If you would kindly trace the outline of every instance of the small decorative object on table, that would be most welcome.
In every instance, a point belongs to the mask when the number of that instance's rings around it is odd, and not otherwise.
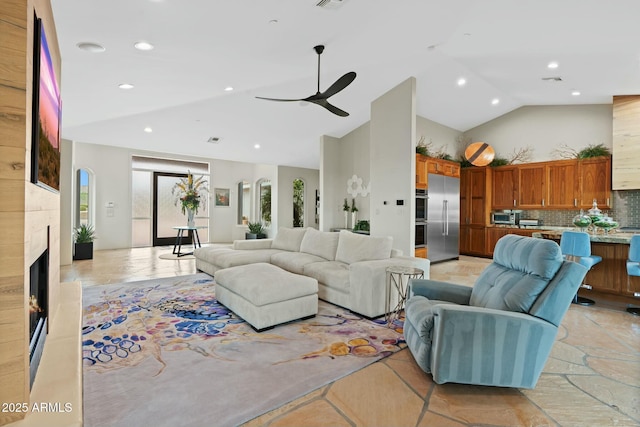
[[[583,232],[585,232],[592,222],[590,217],[588,215],[584,214],[583,210],[581,209],[579,214],[574,217],[573,220],[573,224],[577,227]]]
[[[350,210],[349,204],[348,203],[347,198],[345,198],[343,204],[343,210],[344,214],[345,224],[344,228],[346,229],[349,228],[348,225],[348,217]]]
[[[356,199],[352,198],[351,206],[350,211],[351,211],[352,227],[355,227],[356,223],[357,215],[358,210],[355,204],[355,200]]]
[[[181,210],[183,214],[187,213],[187,226],[191,227],[195,226],[194,215],[198,213],[198,209],[200,205],[201,192],[209,191],[206,185],[207,181],[203,179],[204,175],[194,180],[194,176],[188,170],[188,174],[186,178],[180,178],[178,183],[175,184],[172,190],[172,194],[176,197],[174,204],[177,205],[179,201],[181,204]]]
[[[250,239],[262,239],[266,238],[266,234],[264,232],[264,227],[262,223],[258,222],[248,222],[248,231],[245,235],[245,239],[249,240]]]
[[[606,214],[602,217],[602,218],[595,222],[594,223],[595,226],[603,230],[605,234],[607,234],[612,230],[618,227],[618,223]]]

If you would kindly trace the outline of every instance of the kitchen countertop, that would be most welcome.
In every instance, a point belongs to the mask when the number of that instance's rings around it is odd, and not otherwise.
[[[634,233],[624,232],[618,232],[614,231],[607,234],[589,234],[592,242],[622,244],[630,244],[630,240]],[[576,230],[576,228],[568,227],[554,227],[550,229],[552,227],[540,227],[542,231],[533,233],[533,237],[544,238],[559,239],[563,230]]]

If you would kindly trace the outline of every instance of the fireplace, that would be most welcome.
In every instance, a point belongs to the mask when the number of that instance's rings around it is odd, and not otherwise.
[[[29,320],[29,329],[30,333],[29,348],[30,378],[30,386],[32,386],[42,354],[47,333],[49,269],[49,250],[47,248],[30,267]]]

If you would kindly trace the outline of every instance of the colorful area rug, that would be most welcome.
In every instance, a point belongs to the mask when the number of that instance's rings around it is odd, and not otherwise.
[[[84,426],[93,426],[234,426],[247,421],[366,366],[406,346],[401,331],[388,328],[382,322],[369,321],[339,307],[320,301],[318,315],[312,319],[289,323],[259,334],[215,300],[213,279],[206,273],[115,285],[91,286],[83,288]]]

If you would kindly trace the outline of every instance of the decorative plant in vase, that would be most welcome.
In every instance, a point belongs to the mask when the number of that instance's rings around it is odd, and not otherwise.
[[[181,205],[181,210],[183,214],[187,213],[187,225],[191,227],[195,226],[194,215],[198,213],[200,202],[201,193],[209,191],[206,185],[207,182],[202,175],[196,180],[189,170],[187,178],[180,178],[178,183],[175,184],[172,190],[172,194],[176,197],[174,203],[177,207],[179,201]]]
[[[354,228],[356,224],[357,214],[358,210],[355,204],[355,200],[356,199],[352,198],[351,207],[350,209],[352,218],[352,225]]]
[[[348,217],[350,210],[349,204],[348,203],[347,198],[345,198],[343,204],[343,209],[342,209],[344,213],[345,224],[344,228],[347,229],[348,227]]]
[[[262,239],[266,238],[266,234],[264,232],[264,225],[260,222],[248,222],[248,231],[245,235],[245,239]]]

